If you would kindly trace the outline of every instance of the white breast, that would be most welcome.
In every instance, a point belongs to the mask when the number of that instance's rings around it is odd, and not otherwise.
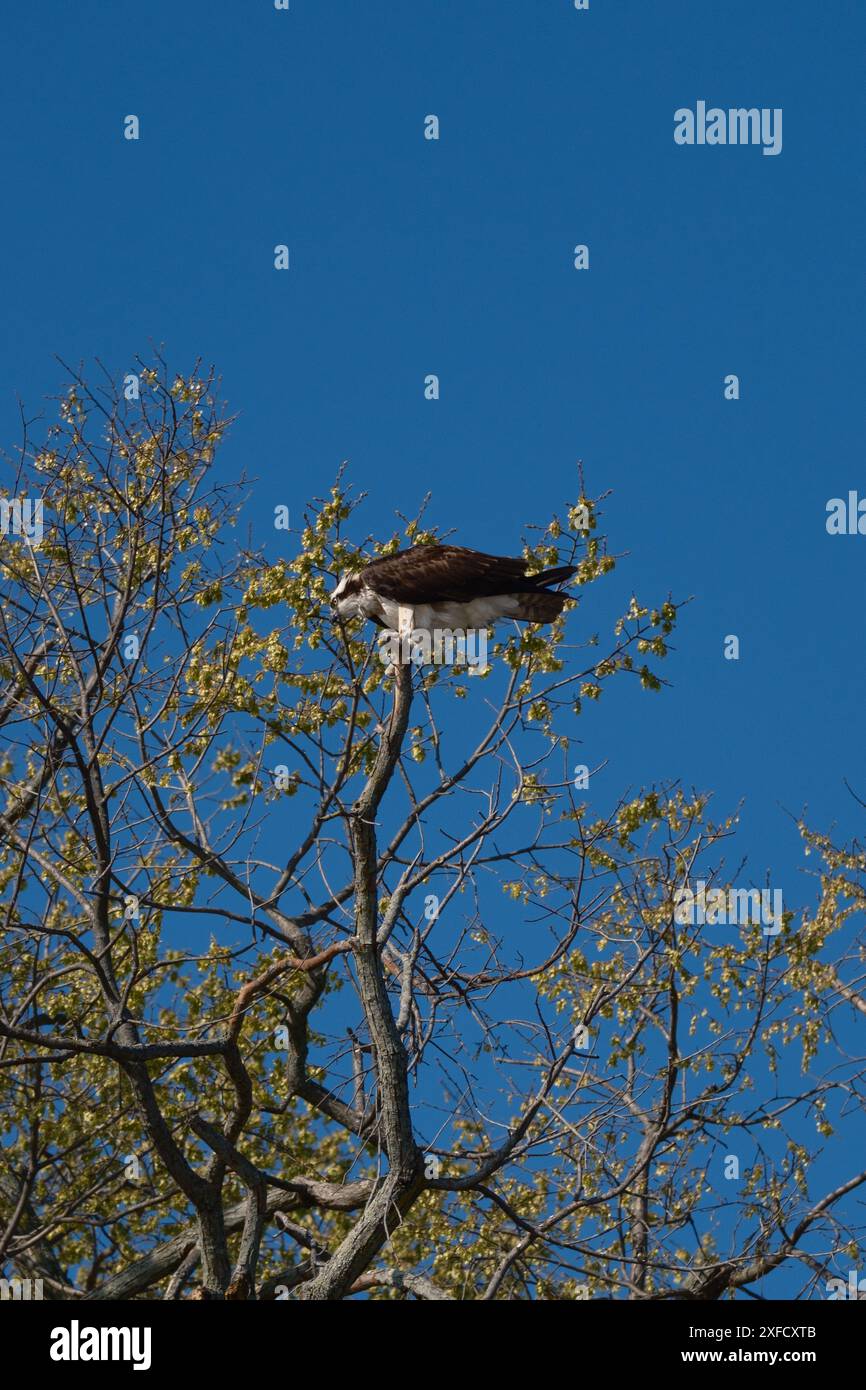
[[[378,604],[388,628],[399,633],[410,633],[414,630],[433,632],[440,630],[462,631],[483,628],[499,619],[516,615],[519,610],[519,596],[507,595],[480,597],[467,603],[445,602],[433,605],[423,604],[409,607],[398,604],[395,600],[378,597]]]

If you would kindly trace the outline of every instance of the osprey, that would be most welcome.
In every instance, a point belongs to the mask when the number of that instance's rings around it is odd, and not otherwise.
[[[569,579],[578,567],[566,565],[528,576],[526,559],[495,556],[453,545],[419,545],[370,562],[358,572],[342,576],[329,600],[338,617],[345,621],[360,615],[403,635],[413,631],[460,630],[483,628],[502,618],[538,623],[551,623],[562,611],[568,595],[548,587]]]

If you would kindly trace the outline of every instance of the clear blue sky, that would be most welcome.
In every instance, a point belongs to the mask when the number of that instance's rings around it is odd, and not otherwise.
[[[843,778],[866,798],[863,716],[866,537],[827,536],[826,500],[866,486],[863,456],[863,77],[866,7],[805,1],[592,0],[586,13],[567,0],[293,0],[287,13],[265,0],[130,4],[45,1],[4,12],[0,97],[4,185],[0,426],[6,443],[17,437],[16,392],[31,404],[62,381],[53,357],[101,359],[120,375],[153,340],[183,370],[199,355],[222,371],[228,402],[242,413],[220,466],[259,478],[249,512],[258,538],[274,554],[273,507],[327,489],[342,458],[369,494],[364,527],[390,531],[395,506],[409,514],[432,487],[431,518],[466,544],[505,553],[576,492],[575,460],[583,459],[591,492],[612,489],[604,526],[622,560],[601,613],[623,608],[632,589],[650,600],[691,595],[666,672],[674,687],[655,697],[612,693],[581,730],[590,764],[607,757],[609,794],[667,777],[716,792],[717,815],[746,800],[740,848],[756,881],[769,869],[791,905],[806,893],[798,838],[785,810],[851,835],[860,820]],[[750,147],[680,147],[673,142],[674,111],[704,99],[709,105],[783,108],[783,152],[773,159]],[[273,270],[274,244],[290,245],[290,272]],[[740,662],[722,659],[725,634],[740,636]],[[590,245],[590,271],[573,269],[574,244]],[[591,630],[603,623],[589,603],[572,621]],[[725,374],[739,374],[741,400],[723,399]],[[141,140],[123,139],[123,118],[139,115]],[[427,113],[441,119],[439,142],[422,138]],[[425,401],[422,381],[440,375],[441,400]]]

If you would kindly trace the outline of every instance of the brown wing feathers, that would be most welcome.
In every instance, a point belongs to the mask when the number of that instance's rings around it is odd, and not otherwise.
[[[408,605],[449,601],[464,602],[476,597],[512,593],[542,593],[548,585],[567,579],[576,572],[576,567],[566,566],[529,576],[525,573],[527,562],[521,558],[494,556],[452,545],[416,546],[372,562],[364,570],[364,578],[377,593]]]

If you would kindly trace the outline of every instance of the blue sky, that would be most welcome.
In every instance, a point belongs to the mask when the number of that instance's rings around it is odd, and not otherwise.
[[[745,800],[740,846],[756,881],[769,869],[791,905],[808,892],[792,812],[850,836],[861,820],[843,779],[866,797],[862,744],[865,538],[826,535],[826,501],[866,486],[862,457],[863,227],[862,75],[866,14],[862,6],[774,0],[592,2],[582,13],[569,0],[295,1],[282,13],[267,0],[106,5],[49,1],[4,13],[0,106],[5,184],[0,436],[16,440],[18,394],[31,406],[63,380],[54,352],[71,361],[98,356],[119,376],[155,341],[179,370],[199,356],[217,365],[238,421],[219,466],[258,478],[248,510],[254,538],[278,555],[272,508],[284,501],[298,518],[306,498],[329,487],[341,459],[368,496],[362,527],[385,533],[432,488],[430,518],[463,543],[505,554],[577,492],[575,462],[582,458],[591,493],[612,489],[603,521],[614,552],[627,552],[596,611],[592,597],[572,619],[576,637],[603,627],[634,591],[647,601],[690,596],[665,673],[673,685],[657,697],[613,690],[580,731],[591,765],[606,757],[609,795],[667,778],[715,791],[718,816]],[[674,111],[703,99],[711,105],[783,108],[783,151],[771,159],[754,147],[680,147],[673,141]],[[138,143],[123,139],[123,118],[134,112],[142,125]],[[274,244],[289,244],[291,270],[274,271]],[[722,659],[727,633],[740,636],[740,662]],[[573,269],[574,244],[590,246],[590,270]],[[424,400],[426,374],[441,377],[441,400]],[[739,375],[741,399],[724,400],[725,374]],[[423,140],[424,117],[441,119],[439,142]]]
[[[719,811],[745,798],[744,842],[754,872],[789,876],[801,861],[783,807],[851,832],[857,819],[842,778],[866,792],[861,747],[864,538],[826,535],[825,502],[862,484],[862,224],[864,193],[859,96],[866,18],[861,8],[798,3],[593,3],[581,13],[567,0],[443,0],[436,4],[294,0],[288,13],[256,3],[117,6],[49,2],[5,15],[2,120],[6,190],[0,421],[5,441],[17,434],[16,391],[31,403],[61,382],[53,352],[73,361],[98,355],[118,374],[154,340],[178,367],[199,355],[219,366],[230,405],[242,412],[223,465],[259,478],[249,516],[273,548],[272,507],[326,488],[343,457],[370,498],[364,519],[377,531],[433,488],[432,518],[468,544],[506,553],[575,491],[575,460],[583,458],[591,490],[614,489],[604,518],[614,551],[630,551],[610,589],[618,598],[692,595],[667,672],[674,686],[649,705],[625,691],[595,716],[588,752],[609,758],[611,791],[670,775],[716,792]],[[773,159],[753,147],[680,147],[673,142],[673,111],[697,103],[784,108],[784,150]],[[291,270],[273,270],[273,245],[290,245]],[[725,634],[740,635],[741,661],[722,659]],[[590,271],[574,271],[572,247],[590,245]],[[740,375],[741,400],[723,400],[723,377]],[[423,399],[427,372],[441,376],[441,400]],[[140,116],[141,140],[123,140],[123,117]],[[426,114],[440,116],[440,141],[422,139]]]

